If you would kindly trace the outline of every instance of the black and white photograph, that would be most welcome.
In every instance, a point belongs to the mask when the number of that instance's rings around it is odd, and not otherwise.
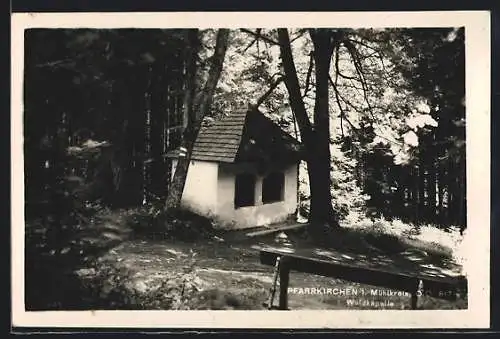
[[[406,18],[385,13],[344,14],[312,13],[266,21],[241,12],[227,20],[226,14],[204,13],[184,17],[171,13],[106,15],[50,14],[22,14],[13,36],[13,104],[12,111],[13,151],[20,161],[13,160],[13,235],[13,309],[24,315],[34,315],[34,324],[53,324],[48,316],[68,321],[71,313],[79,326],[110,314],[113,323],[133,328],[136,320],[153,327],[147,311],[188,311],[178,323],[154,312],[160,326],[202,327],[237,312],[239,327],[263,326],[280,327],[343,327],[382,326],[451,327],[487,325],[489,308],[489,240],[489,199],[480,193],[489,188],[489,19],[487,12],[447,14],[414,13]]]

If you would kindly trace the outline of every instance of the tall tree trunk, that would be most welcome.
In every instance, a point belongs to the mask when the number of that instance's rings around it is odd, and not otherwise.
[[[434,136],[431,134],[423,134],[422,140],[421,147],[423,147],[423,154],[422,152],[423,159],[424,171],[424,175],[425,217],[424,217],[426,221],[431,223],[435,221],[436,209],[436,184],[434,150]]]
[[[436,163],[434,154],[432,154],[429,165],[428,169],[429,173],[428,177],[429,183],[428,189],[429,195],[428,199],[429,201],[429,222],[436,223],[437,207],[437,197],[436,199],[437,191],[436,187],[437,183],[437,176]]]
[[[299,83],[291,49],[289,35],[287,29],[278,29],[278,34],[281,57],[285,75],[285,85],[289,94],[290,106],[298,125],[302,142],[307,149],[312,143],[311,139],[312,137],[312,127],[303,101]]]
[[[104,181],[111,181],[104,186],[109,187],[103,194],[108,204],[114,207],[123,207],[125,202],[129,197],[121,192],[123,181],[123,173],[126,169],[128,163],[129,155],[126,149],[126,141],[129,136],[128,134],[129,130],[130,108],[131,102],[126,99],[131,96],[126,94],[134,93],[135,88],[128,86],[127,78],[122,78],[123,83],[118,88],[114,87],[115,91],[114,93],[112,109],[114,113],[111,118],[109,124],[105,123],[103,127],[111,130],[110,140],[112,145],[103,158],[103,166],[97,171]],[[118,110],[122,114],[115,114]]]
[[[448,194],[449,198],[448,203],[448,215],[447,226],[455,225],[456,217],[458,211],[457,206],[456,183],[456,179],[457,173],[455,164],[453,158],[449,156],[448,163],[448,171],[449,169],[448,176]]]
[[[301,94],[299,83],[291,49],[289,35],[287,29],[278,29],[278,36],[282,62],[285,74],[285,82],[289,95],[290,105],[299,127],[302,141],[306,151],[306,157],[311,195],[311,202],[309,219],[314,231],[322,231],[326,223],[338,228],[338,223],[331,204],[331,186],[330,167],[331,163],[329,147],[330,142],[329,123],[328,90],[329,68],[334,45],[329,32],[321,30],[310,31],[315,47],[316,87],[316,96],[314,116],[314,131],[311,125]]]
[[[311,153],[308,166],[311,196],[310,222],[314,224],[327,224],[336,228],[340,225],[332,207],[331,182],[330,127],[329,104],[329,73],[331,58],[333,51],[334,43],[331,31],[320,29],[311,29],[310,33],[314,46],[315,84],[316,89],[315,96],[314,119],[313,140],[315,147],[311,147]]]
[[[166,209],[178,208],[180,204],[189,166],[192,151],[195,140],[201,127],[202,121],[205,115],[209,110],[215,90],[221,74],[228,45],[229,35],[229,29],[219,29],[217,34],[215,49],[207,80],[197,102],[193,104],[193,89],[195,86],[196,62],[199,41],[198,34],[198,30],[188,30],[186,34],[188,42],[187,53],[187,58],[188,62],[187,69],[187,84],[184,103],[184,117],[190,117],[183,135],[181,146],[186,149],[186,156],[179,158],[171,185],[167,196]]]
[[[439,198],[438,205],[438,223],[442,226],[445,222],[446,209],[445,207],[446,185],[446,170],[443,164],[443,160],[438,160],[437,166],[438,176],[438,200]],[[441,152],[437,154],[439,159],[443,156]]]
[[[395,212],[399,215],[401,215],[404,221],[408,221],[408,202],[409,198],[408,185],[409,180],[408,179],[408,167],[397,167],[397,171],[399,174],[397,177],[398,186],[397,184],[397,192],[394,198],[398,201],[396,205],[399,207],[399,210]]]
[[[456,164],[453,184],[454,198],[454,215],[455,217],[454,222],[454,226],[458,226],[461,228],[465,223],[466,210],[465,197],[465,167],[460,159],[458,164]]]
[[[426,216],[426,207],[425,182],[425,167],[424,156],[423,152],[420,152],[418,162],[418,203],[419,217],[417,221],[418,223],[425,222]]]
[[[459,222],[461,235],[463,232],[467,227],[467,201],[466,194],[467,190],[466,179],[466,170],[465,161],[466,161],[464,158],[463,163],[460,167],[460,184],[459,188],[460,196],[460,218]]]
[[[418,222],[420,217],[419,208],[419,194],[418,173],[418,164],[415,164],[412,166],[410,178],[412,185],[412,205],[414,206],[412,218],[414,222]]]
[[[184,131],[195,123],[194,105],[194,101],[196,89],[196,75],[197,69],[196,62],[198,57],[199,47],[199,41],[198,30],[194,29],[191,29],[186,32],[186,36],[188,44],[188,48],[186,52],[186,56],[184,62],[184,66],[186,70],[186,80],[184,83],[183,114],[182,126]]]
[[[152,126],[151,121],[152,114],[151,105],[151,92],[152,88],[151,83],[151,68],[149,65],[147,68],[147,87],[144,93],[145,111],[145,122],[144,126],[145,132],[145,142],[143,162],[143,182],[142,203],[144,206],[148,201],[148,193],[150,192],[151,182],[151,168],[149,159],[151,155],[151,140],[152,142],[151,133]]]

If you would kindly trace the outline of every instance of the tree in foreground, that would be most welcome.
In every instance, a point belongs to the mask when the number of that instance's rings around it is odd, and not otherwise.
[[[397,165],[407,161],[416,137],[415,133],[407,128],[406,120],[414,118],[428,118],[420,127],[435,125],[435,121],[428,115],[427,106],[422,98],[403,88],[406,81],[391,60],[389,46],[385,43],[386,33],[372,30],[326,29],[313,29],[295,30],[293,40],[287,28],[268,32],[266,39],[279,47],[282,69],[291,109],[300,131],[300,137],[305,149],[310,193],[310,203],[309,220],[311,227],[321,234],[327,224],[332,229],[338,229],[339,223],[338,213],[333,208],[331,190],[332,185],[331,176],[332,165],[330,148],[333,140],[340,140],[335,134],[340,132],[344,140],[359,140],[360,135],[371,135],[369,146],[373,147],[381,142],[390,143],[390,150]],[[296,60],[303,64],[309,58],[308,68],[303,65],[296,66]],[[294,41],[298,46],[299,51],[294,53],[292,46]],[[301,85],[300,78],[305,79],[305,85]],[[301,74],[299,67],[307,72]],[[257,31],[252,34],[259,38]]]
[[[198,57],[198,49],[199,41],[198,30],[188,30],[186,34],[186,40],[188,41],[187,54],[186,58],[188,65],[186,74],[187,78],[187,86],[185,90],[184,111],[184,115],[185,127],[181,143],[181,147],[187,151],[185,157],[180,157],[168,193],[166,205],[166,209],[175,209],[179,207],[188,171],[191,155],[195,141],[202,124],[204,118],[209,111],[217,84],[221,74],[228,45],[229,34],[229,30],[225,29],[219,29],[217,33],[214,53],[212,57],[207,79],[201,91],[196,92],[196,61]]]

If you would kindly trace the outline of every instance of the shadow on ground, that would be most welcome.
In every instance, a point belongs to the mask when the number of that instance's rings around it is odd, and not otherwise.
[[[164,229],[165,224],[153,225],[135,212],[115,211],[99,216],[72,238],[74,242],[68,251],[55,256],[42,265],[41,257],[27,265],[27,301],[32,309],[80,309],[105,310],[116,309],[127,310],[146,309],[150,310],[223,309],[264,309],[272,283],[273,269],[260,264],[258,252],[252,249],[251,245],[276,243],[276,234],[252,239],[245,236],[246,231],[215,232],[207,225],[202,232],[197,232],[195,223],[189,225],[182,231],[185,236],[183,241],[177,239]],[[385,296],[371,293],[381,288],[347,282],[342,280],[291,272],[289,306],[293,309],[409,309],[409,297],[404,295]],[[367,265],[373,265],[373,256],[378,264],[396,265],[411,270],[417,269],[439,275],[439,270],[459,270],[443,256],[439,262],[432,262],[440,256],[420,250],[401,249],[398,254],[389,255],[359,234],[352,233],[330,248],[317,249],[322,256],[330,256],[332,260],[351,260],[357,263],[365,260]],[[445,301],[424,297],[422,302],[426,309],[467,309],[467,300]],[[289,231],[286,240],[289,246],[297,248],[309,245],[302,232]],[[314,287],[335,289],[345,293],[335,294],[315,294],[306,292]],[[59,272],[42,284],[36,279],[51,270]],[[184,226],[168,224],[167,231]],[[357,296],[344,292],[348,291],[357,291]],[[352,254],[344,254],[344,250]]]

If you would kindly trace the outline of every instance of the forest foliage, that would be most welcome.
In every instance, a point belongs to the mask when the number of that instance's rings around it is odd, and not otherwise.
[[[184,143],[191,112],[186,107],[187,98],[194,103],[191,109],[202,124],[221,118],[238,108],[259,102],[259,109],[298,140],[304,139],[294,102],[300,101],[312,126],[327,126],[327,180],[328,202],[341,224],[355,224],[367,217],[393,219],[415,224],[431,224],[439,227],[466,226],[465,147],[465,66],[464,33],[462,28],[436,29],[334,29],[321,31],[302,29],[280,30],[229,30],[224,37],[216,30],[115,29],[32,29],[25,32],[24,122],[24,171],[27,265],[33,277],[45,276],[54,269],[74,271],[75,262],[81,263],[89,257],[74,241],[77,234],[103,209],[130,209],[141,207],[154,217],[164,208],[172,178],[170,160],[164,155]],[[299,213],[306,218],[311,210],[311,186],[307,162],[301,162],[299,179]],[[314,51],[322,45],[310,38],[322,36],[327,43],[332,42],[328,72],[317,68],[321,58]],[[289,48],[300,96],[290,97],[290,63],[284,65],[283,54]],[[318,88],[326,94],[327,110],[319,113],[318,107],[325,107],[325,99],[318,104],[316,93]],[[40,291],[39,281],[31,278],[28,282],[27,291]],[[224,47],[223,53],[216,53],[217,36]],[[54,274],[46,287],[59,285]],[[72,260],[61,261],[57,254],[70,255]],[[315,125],[315,119],[327,117],[323,121]],[[217,56],[222,67],[217,71]]]
[[[24,94],[25,175],[28,205],[41,199],[58,176],[70,176],[89,185],[84,201],[100,201],[114,207],[132,206],[165,198],[171,175],[165,152],[180,145],[185,124],[183,104],[186,87],[186,36],[182,30],[55,30],[37,29],[26,31],[25,89]],[[380,216],[401,218],[408,221],[437,223],[444,226],[465,224],[465,169],[464,42],[463,29],[439,29],[331,30],[343,34],[343,42],[332,54],[329,95],[331,174],[331,186],[334,209],[342,219],[350,212],[373,211]],[[276,30],[232,30],[229,36],[228,47],[221,74],[205,121],[222,117],[238,107],[254,102],[284,74]],[[289,30],[296,71],[306,109],[312,120],[315,95],[313,60],[314,47],[307,30]],[[281,82],[258,108],[294,136],[301,138],[285,84]],[[198,31],[199,43],[196,53],[196,83],[201,84],[206,81],[215,44],[216,30]],[[304,214],[308,208],[308,179],[302,170],[300,192]],[[86,149],[77,156],[72,151]]]

